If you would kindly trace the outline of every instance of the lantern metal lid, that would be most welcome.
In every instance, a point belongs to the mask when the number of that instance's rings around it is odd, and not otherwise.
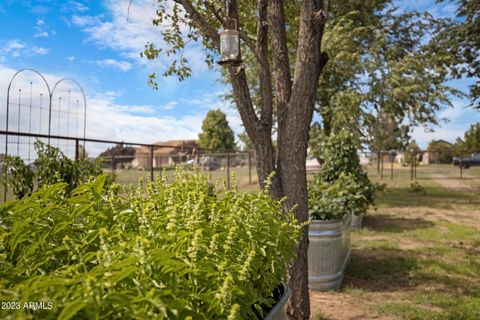
[[[225,29],[219,33],[220,37],[220,47],[221,59],[218,63],[221,65],[230,64],[237,64],[241,63],[240,40],[240,34],[237,28],[237,24],[235,19],[231,19],[236,23],[234,29]]]

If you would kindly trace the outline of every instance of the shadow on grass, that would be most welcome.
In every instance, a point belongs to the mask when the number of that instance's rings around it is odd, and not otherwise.
[[[377,204],[382,207],[424,207],[426,206],[432,208],[452,208],[459,204],[474,204],[476,205],[480,204],[478,196],[472,193],[468,192],[455,191],[441,187],[433,187],[427,186],[425,188],[425,192],[417,192],[419,193],[409,192],[409,188],[387,188],[386,192],[378,195],[378,199]]]
[[[368,291],[389,291],[404,288],[408,288],[412,286],[410,276],[410,272],[417,267],[417,260],[413,254],[408,254],[400,249],[370,249],[352,250],[351,260],[345,275],[344,286],[356,288]]]
[[[422,229],[430,228],[434,226],[434,223],[420,218],[410,218],[396,217],[389,215],[368,215],[364,217],[363,224],[366,229],[370,229],[374,231],[383,232],[391,232],[398,233],[411,230]]]
[[[467,269],[458,267],[454,262],[448,263],[425,257],[414,251],[389,248],[379,248],[375,249],[353,249],[351,261],[347,270],[343,286],[373,292],[384,292],[413,290],[417,287],[435,287],[437,293],[471,296],[480,296],[480,285],[478,278],[471,274],[478,270],[478,260],[467,262]]]

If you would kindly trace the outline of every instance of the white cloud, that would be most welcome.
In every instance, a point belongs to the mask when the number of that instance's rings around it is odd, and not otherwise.
[[[76,26],[81,28],[94,26],[100,24],[102,16],[85,16],[73,15],[72,18],[71,22]]]
[[[89,7],[85,5],[82,3],[75,1],[69,1],[66,6],[66,9],[72,11],[84,12],[89,10]]]
[[[24,42],[17,39],[12,40],[4,41],[1,45],[0,53],[6,54],[16,58],[17,57],[32,55],[45,55],[49,53],[49,49],[41,47],[35,46],[31,46]]]
[[[105,67],[114,69],[125,72],[131,70],[132,66],[129,62],[125,61],[120,61],[112,59],[103,59],[105,60],[100,60],[96,61],[96,64],[102,67]]]
[[[32,28],[35,30],[33,37],[38,38],[44,37],[48,37],[49,35],[49,33],[44,29],[48,29],[46,25],[45,20],[41,19],[37,19],[36,24],[37,25]],[[53,35],[53,30],[52,33]]]
[[[49,35],[49,33],[45,31],[41,31],[34,34],[35,39],[36,38],[43,37],[48,37]]]
[[[68,61],[72,62],[77,58],[74,56],[70,56],[66,58]]]
[[[166,104],[162,107],[165,110],[172,110],[176,108],[178,106],[179,102],[177,101],[172,101]]]
[[[25,48],[26,45],[20,41],[18,40],[9,40],[5,45],[3,49],[4,51],[9,52],[15,50],[19,50]]]
[[[46,48],[34,46],[32,47],[31,48],[31,52],[38,55],[44,55],[48,54],[50,50]]]
[[[167,24],[163,23],[159,26],[153,26],[151,20],[156,17],[157,4],[156,1],[146,0],[133,1],[129,10],[129,1],[124,1],[108,0],[107,7],[111,13],[108,17],[101,15],[97,16],[85,15],[73,15],[71,21],[76,26],[89,35],[87,42],[93,43],[101,48],[108,48],[116,51],[123,57],[131,60],[143,65],[148,65],[150,69],[159,69],[164,70],[169,63],[173,60],[173,57],[163,57],[152,62],[140,57],[140,53],[143,52],[147,43],[154,43],[162,47],[164,43],[160,34],[161,28],[170,28]],[[207,70],[207,66],[204,61],[204,52],[200,45],[193,43],[187,46],[184,51],[184,55],[189,61],[195,75]],[[183,30],[187,30],[185,26]]]

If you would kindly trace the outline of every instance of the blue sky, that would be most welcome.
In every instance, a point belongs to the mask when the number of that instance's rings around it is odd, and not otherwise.
[[[221,108],[227,115],[231,125],[238,134],[242,131],[241,121],[236,111],[219,97],[226,88],[218,82],[219,69],[210,70],[205,66],[203,51],[198,45],[190,45],[184,53],[192,62],[193,76],[182,83],[174,78],[159,78],[159,91],[154,91],[146,85],[148,72],[165,70],[166,61],[149,62],[139,57],[146,42],[162,43],[157,30],[151,25],[150,18],[154,16],[155,0],[134,0],[127,20],[128,0],[77,0],[73,1],[47,0],[5,0],[0,3],[0,99],[5,100],[8,83],[15,70],[27,67],[35,68],[45,74],[51,84],[62,77],[72,77],[82,84],[88,99],[87,137],[151,143],[157,141],[173,139],[195,139],[200,131],[202,119],[210,108]],[[434,137],[453,141],[466,130],[471,123],[480,120],[480,112],[465,107],[469,101],[454,100],[455,108],[444,111],[439,115],[450,119],[450,123],[442,125],[433,133],[426,133],[420,128],[415,130],[414,136],[422,147]],[[402,10],[428,10],[436,16],[450,16],[455,8],[450,4],[436,4],[432,1],[420,0],[399,1]],[[455,87],[466,90],[468,79],[454,82]],[[5,118],[2,111],[1,128]]]

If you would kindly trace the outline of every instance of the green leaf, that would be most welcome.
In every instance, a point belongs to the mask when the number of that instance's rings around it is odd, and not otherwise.
[[[59,316],[58,317],[59,320],[68,320],[73,318],[79,311],[85,307],[86,307],[86,303],[82,301],[84,300],[82,299],[77,299],[71,302],[63,308]]]

